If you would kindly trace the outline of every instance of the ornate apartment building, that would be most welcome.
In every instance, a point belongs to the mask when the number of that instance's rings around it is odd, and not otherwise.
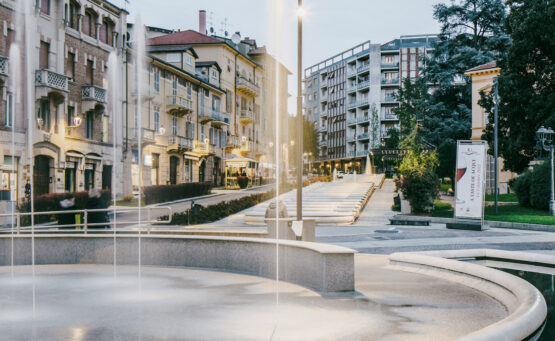
[[[121,147],[114,138],[111,128],[117,121],[110,105],[108,60],[111,53],[118,61],[113,65],[122,65],[119,49],[123,44],[127,12],[104,0],[42,0],[36,2],[36,7],[26,11],[16,10],[16,5],[24,3],[7,0],[0,0],[0,23],[2,27],[0,49],[0,81],[2,100],[0,107],[0,156],[1,188],[11,190],[12,200],[19,201],[24,197],[25,185],[31,175],[30,164],[33,165],[33,183],[35,195],[53,192],[76,191],[94,188],[111,188],[114,160],[121,160]],[[14,45],[19,46],[20,56],[17,61],[8,59]],[[114,155],[114,142],[120,152]],[[113,189],[121,192],[121,187]]]
[[[384,139],[388,139],[388,130],[399,126],[399,121],[392,111],[398,104],[393,96],[405,78],[416,78],[424,65],[424,57],[433,49],[432,42],[438,38],[434,35],[422,35],[420,36],[403,36],[384,44],[372,44],[368,41],[340,53],[306,69],[304,76],[304,112],[311,121],[315,122],[319,135],[319,155],[314,164],[323,171],[331,172],[334,168],[340,170],[362,172],[366,170],[367,157],[372,149],[377,147]]]

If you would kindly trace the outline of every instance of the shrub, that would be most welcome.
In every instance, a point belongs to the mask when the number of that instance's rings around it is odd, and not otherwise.
[[[248,177],[244,176],[238,176],[237,178],[237,182],[240,188],[243,189],[247,188],[249,180]]]
[[[550,192],[550,165],[547,161],[541,164],[536,166],[531,170],[528,170],[511,182],[511,188],[515,191],[520,205],[527,207],[531,207],[539,209],[548,210],[549,208]]]
[[[126,202],[130,202],[134,199],[134,195],[132,194],[126,194],[122,196],[122,201]]]
[[[433,208],[433,200],[437,197],[439,190],[439,179],[433,170],[425,169],[414,169],[406,172],[403,176],[401,183],[401,189],[404,195],[410,203],[412,211],[415,213],[429,213]]]
[[[146,204],[151,204],[171,201],[203,195],[210,193],[211,185],[209,182],[200,182],[198,183],[187,183],[172,185],[159,185],[143,187],[144,199]]]
[[[332,181],[332,177],[331,175],[329,176],[321,176],[313,177],[303,181],[303,187],[305,187],[313,183],[318,182],[330,182]]]

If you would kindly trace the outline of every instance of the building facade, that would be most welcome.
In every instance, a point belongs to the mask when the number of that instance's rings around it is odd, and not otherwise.
[[[32,180],[34,195],[56,192],[87,190],[93,188],[108,188],[119,192],[123,191],[112,178],[113,168],[122,155],[116,151],[121,149],[113,135],[111,127],[118,124],[115,108],[108,106],[112,99],[110,90],[108,64],[109,56],[113,55],[114,65],[121,65],[121,48],[125,32],[127,12],[105,1],[44,0],[36,3],[36,8],[24,9],[20,2],[1,0],[0,5],[0,19],[4,28],[0,54],[2,97],[0,131],[0,160],[2,175],[2,189],[10,189],[13,201],[22,201],[25,195],[25,183]],[[9,60],[9,55],[16,56],[14,45],[20,52],[18,60]]]
[[[416,79],[424,66],[424,57],[433,50],[432,43],[437,37],[433,35],[421,35],[417,36],[403,36],[382,45],[365,42],[306,69],[304,76],[304,113],[315,124],[319,134],[319,155],[315,163],[322,173],[330,173],[334,170],[365,172],[371,149],[376,148],[387,138],[390,129],[399,127],[399,121],[392,111],[398,104],[393,96],[405,78]]]

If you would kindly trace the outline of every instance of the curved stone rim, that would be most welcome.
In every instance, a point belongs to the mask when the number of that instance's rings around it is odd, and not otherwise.
[[[391,264],[407,271],[418,272],[457,281],[462,284],[483,292],[497,300],[509,310],[509,316],[493,324],[464,336],[458,340],[495,340],[508,339],[508,335],[515,340],[525,339],[533,335],[543,327],[547,314],[547,307],[544,297],[533,285],[522,279],[502,271],[471,263],[454,260],[448,258],[493,258],[505,260],[517,260],[535,263],[538,259],[547,264],[555,264],[555,257],[517,252],[482,249],[473,249],[469,250],[454,250],[419,252],[405,252],[390,254],[389,259]],[[446,274],[454,274],[459,277],[443,276]],[[474,280],[464,280],[460,275]],[[492,289],[492,285],[502,290]]]

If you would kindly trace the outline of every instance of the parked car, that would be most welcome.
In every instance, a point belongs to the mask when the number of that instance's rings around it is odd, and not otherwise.
[[[336,175],[338,179],[342,179],[344,177],[345,173],[344,171],[338,171],[336,174]]]

